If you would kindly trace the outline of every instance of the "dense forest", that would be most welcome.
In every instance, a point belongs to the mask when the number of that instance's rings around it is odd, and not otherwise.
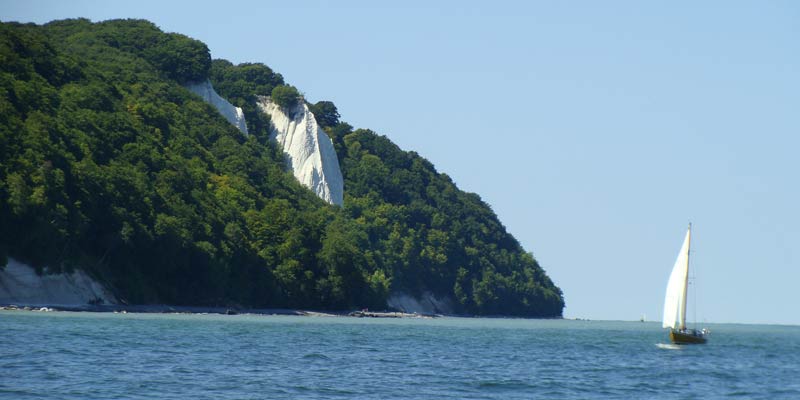
[[[116,20],[96,23],[76,18],[42,25],[6,23],[0,25],[0,266],[11,256],[51,273],[80,267],[112,288],[125,302],[255,307],[283,307],[339,310],[366,307],[383,309],[390,292],[417,294],[427,291],[453,300],[460,313],[560,317],[564,304],[562,294],[534,259],[505,229],[489,206],[475,194],[459,191],[450,178],[414,152],[404,152],[385,137],[365,129],[356,129],[341,120],[334,103],[324,101],[308,105],[334,143],[345,181],[344,207],[329,205],[299,184],[287,169],[282,152],[269,138],[269,117],[256,109],[255,96],[292,92],[279,74],[262,64],[238,64],[211,59],[207,45],[180,34],[163,32],[147,20]],[[209,79],[221,95],[244,110],[250,135],[243,135],[210,106],[181,85]]]

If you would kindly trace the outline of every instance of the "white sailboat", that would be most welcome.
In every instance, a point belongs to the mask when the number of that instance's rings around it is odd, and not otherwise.
[[[669,278],[665,297],[662,327],[670,329],[670,339],[673,343],[680,344],[700,344],[706,342],[706,330],[687,329],[686,324],[686,313],[690,246],[691,236],[691,225],[690,223],[684,241]]]

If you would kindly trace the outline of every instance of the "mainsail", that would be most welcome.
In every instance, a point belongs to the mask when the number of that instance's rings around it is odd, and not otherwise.
[[[662,327],[666,328],[681,329],[685,329],[687,288],[688,282],[689,252],[690,247],[691,225],[687,231],[686,236],[671,273],[667,286],[664,307]]]

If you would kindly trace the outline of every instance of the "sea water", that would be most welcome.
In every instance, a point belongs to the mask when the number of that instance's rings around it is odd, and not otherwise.
[[[712,324],[708,345],[670,346],[665,332],[657,323],[471,318],[420,318],[386,319],[244,315],[183,315],[0,311],[0,398],[27,399],[257,399],[280,398],[325,399],[331,398],[418,399],[639,398],[800,398],[800,326],[782,326]]]

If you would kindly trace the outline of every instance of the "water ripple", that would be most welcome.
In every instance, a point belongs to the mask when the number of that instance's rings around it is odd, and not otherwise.
[[[434,319],[378,320],[260,316],[170,315],[0,312],[0,321],[4,334],[0,336],[0,398],[75,399],[129,399],[134,398],[191,399],[328,398],[405,399],[652,398],[717,398],[721,396],[747,398],[800,398],[800,385],[796,371],[800,361],[800,327],[714,326],[715,335],[706,346],[676,346],[665,344],[664,332],[655,324],[608,322],[477,319]]]

